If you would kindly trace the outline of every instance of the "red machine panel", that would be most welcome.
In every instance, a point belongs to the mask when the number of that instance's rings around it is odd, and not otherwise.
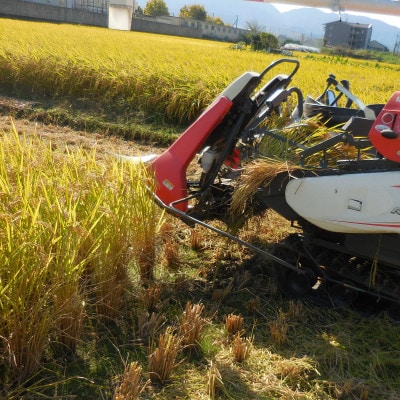
[[[230,109],[232,105],[232,101],[224,97],[219,97],[203,113],[167,150],[155,159],[151,164],[151,168],[157,185],[155,192],[164,203],[168,205],[175,201],[187,197],[187,186],[186,171],[189,164],[199,150],[201,146],[223,119]],[[187,211],[187,201],[175,205],[182,211]]]
[[[378,152],[384,157],[392,161],[400,162],[400,91],[398,91],[393,94],[388,102],[378,115],[369,133],[369,139]]]

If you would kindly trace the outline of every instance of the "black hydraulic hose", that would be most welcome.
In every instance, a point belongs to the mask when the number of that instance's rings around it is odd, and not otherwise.
[[[388,296],[384,294],[370,290],[345,282],[334,279],[326,275],[325,279],[331,283],[334,283],[342,286],[349,289],[375,297],[378,299],[382,300],[386,300],[390,302],[400,304],[400,300],[393,297]]]
[[[202,189],[201,194],[209,187],[216,177],[224,161],[234,146],[236,140],[237,143],[238,137],[238,133],[247,115],[247,113],[244,109],[239,116],[233,128],[227,138],[224,144],[224,148],[219,155],[216,164],[215,162],[210,171],[207,174],[206,178],[202,184]],[[175,202],[185,201],[187,199],[182,199]]]

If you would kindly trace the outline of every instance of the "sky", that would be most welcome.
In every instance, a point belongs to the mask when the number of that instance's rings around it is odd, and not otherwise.
[[[380,20],[386,23],[394,26],[400,29],[400,16],[395,17],[390,15],[366,13],[354,12],[347,11],[344,13],[352,15],[359,15],[371,18]],[[275,3],[271,0],[271,4],[280,12],[289,11],[298,8],[303,8],[307,6],[305,5],[304,7],[295,5],[295,6],[289,4]],[[164,0],[167,5],[178,3],[187,4],[203,4],[201,0],[184,0],[180,1],[176,0]],[[230,5],[231,5],[230,10],[234,10],[235,6],[238,1],[242,2],[243,0],[231,0]],[[144,7],[148,0],[136,0],[136,3]],[[330,13],[334,12],[330,9],[317,8],[324,12]],[[351,0],[345,0],[346,2],[351,3]],[[263,1],[261,0],[254,0],[257,1]],[[290,0],[284,0],[285,2]],[[360,3],[360,0],[357,1]]]
[[[380,20],[386,23],[397,27],[400,28],[400,18],[398,15],[397,17],[388,15],[367,13],[353,12],[346,11],[346,14],[356,15],[360,15],[363,16]],[[280,4],[272,3],[273,6],[279,10],[277,11],[283,12],[292,10],[298,8],[303,8],[298,6],[293,6],[286,4]],[[327,9],[320,9],[321,11],[328,12],[332,12],[331,10]]]

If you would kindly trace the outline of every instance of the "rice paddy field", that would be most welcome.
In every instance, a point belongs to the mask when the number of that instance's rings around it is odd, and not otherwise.
[[[278,56],[235,49],[224,43],[88,27],[0,19],[0,87],[2,99],[16,99],[28,107],[0,107],[9,124],[2,124],[0,136],[0,399],[321,399],[400,400],[400,336],[398,324],[382,314],[367,317],[346,309],[323,308],[283,298],[276,288],[270,266],[241,247],[199,227],[191,228],[160,211],[149,197],[146,186],[151,180],[142,164],[127,164],[112,155],[118,135],[119,151],[130,151],[138,145],[135,138],[152,144],[171,140],[189,123],[235,78],[248,70],[260,72]],[[302,64],[292,83],[314,97],[323,91],[328,73],[350,81],[352,92],[366,104],[383,103],[398,89],[399,66],[323,55],[295,54]],[[250,219],[239,235],[268,249],[291,231],[286,222],[270,212],[262,218]],[[63,125],[76,125],[92,145],[82,146]],[[48,135],[48,122],[57,135]]]

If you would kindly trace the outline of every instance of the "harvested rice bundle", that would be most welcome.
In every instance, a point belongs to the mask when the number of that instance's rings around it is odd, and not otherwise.
[[[269,184],[274,177],[278,174],[287,171],[288,174],[296,168],[294,165],[290,165],[287,161],[283,161],[271,159],[263,159],[252,164],[249,164],[238,180],[232,196],[232,199],[230,207],[230,214],[236,216],[243,215],[249,207],[248,206],[257,190],[261,187]]]
[[[282,160],[292,160],[298,163],[298,152],[306,146],[309,147],[320,142],[329,137],[330,133],[337,132],[333,129],[328,129],[321,121],[321,117],[318,115],[308,119],[301,124],[290,125],[290,121],[286,120],[281,117],[276,117],[272,118],[268,126],[275,135],[265,135],[261,140],[259,147],[260,153],[267,157],[273,157]]]

